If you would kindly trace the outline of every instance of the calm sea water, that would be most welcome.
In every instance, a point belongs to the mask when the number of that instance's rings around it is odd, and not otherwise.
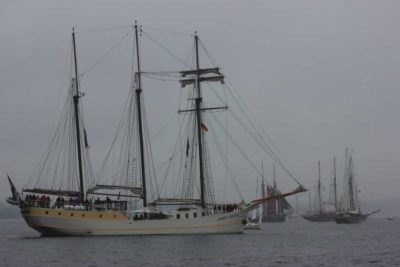
[[[22,219],[0,219],[0,266],[157,266],[400,266],[400,220],[394,221],[388,221],[383,218],[369,218],[366,222],[356,225],[338,225],[334,223],[311,223],[300,218],[289,219],[284,223],[272,223],[262,224],[262,231],[248,230],[244,234],[224,235],[162,236],[89,237],[59,237],[44,238],[26,226]]]

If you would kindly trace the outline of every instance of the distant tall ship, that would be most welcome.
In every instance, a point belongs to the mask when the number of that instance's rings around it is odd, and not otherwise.
[[[367,217],[380,211],[379,209],[375,211],[367,214],[361,212],[361,209],[358,196],[358,191],[357,184],[355,179],[354,166],[353,162],[352,155],[348,158],[348,151],[346,147],[345,167],[344,182],[344,188],[340,203],[339,210],[335,218],[335,222],[339,224],[351,224],[360,223],[366,220]]]
[[[276,199],[263,203],[263,211],[262,222],[284,222],[286,219],[288,213],[293,212],[293,208],[291,206],[284,197],[282,197],[280,192],[277,186],[276,180],[276,176],[275,165],[273,165],[273,186],[265,185],[263,177],[262,184],[262,198],[269,197],[273,197]]]
[[[69,82],[66,104],[58,126],[46,153],[32,176],[32,187],[23,189],[19,195],[12,184],[13,197],[8,199],[9,203],[19,204],[22,215],[28,225],[43,235],[125,235],[242,233],[247,213],[266,201],[278,199],[305,191],[301,185],[293,191],[283,194],[272,194],[247,203],[218,204],[215,199],[211,171],[210,151],[206,143],[208,127],[214,136],[210,121],[217,122],[216,116],[208,120],[204,112],[227,109],[227,106],[217,107],[208,106],[203,100],[207,94],[202,91],[202,84],[214,82],[224,83],[224,77],[219,67],[201,68],[199,58],[199,46],[202,45],[197,34],[189,35],[194,38],[193,66],[183,71],[167,72],[152,72],[147,74],[163,78],[167,75],[177,78],[187,97],[187,104],[179,113],[185,115],[178,137],[177,145],[168,162],[178,158],[180,168],[173,178],[181,183],[181,192],[170,198],[161,198],[155,177],[156,171],[153,161],[149,131],[144,107],[142,77],[146,73],[141,70],[139,46],[139,36],[149,35],[136,23],[127,27],[134,37],[132,71],[130,91],[120,123],[110,149],[95,178],[93,174],[89,153],[89,147],[84,123],[81,99],[84,95],[80,89],[80,80],[82,76],[78,71],[75,30],[72,34],[71,78]],[[229,166],[224,166],[231,176],[232,172]],[[106,166],[111,166],[108,172]]]
[[[305,219],[312,222],[323,222],[334,221],[336,216],[337,208],[337,192],[336,187],[337,189],[336,182],[336,161],[334,157],[333,178],[333,185],[331,189],[333,189],[333,203],[323,203],[321,195],[321,172],[320,161],[318,161],[318,177],[317,196],[318,210],[312,210],[311,199],[311,189],[310,192],[310,207],[308,213],[302,216]],[[333,210],[332,208],[333,205]]]

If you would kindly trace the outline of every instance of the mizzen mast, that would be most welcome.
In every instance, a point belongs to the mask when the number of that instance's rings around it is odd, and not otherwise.
[[[183,79],[180,81],[182,87],[192,84],[195,86],[196,91],[195,104],[195,108],[191,110],[181,110],[178,112],[195,112],[196,114],[197,139],[198,145],[199,165],[200,187],[200,197],[202,209],[206,207],[206,190],[205,186],[204,165],[203,145],[202,129],[204,126],[202,112],[213,109],[225,109],[228,107],[223,107],[203,108],[202,101],[201,82],[208,81],[220,81],[222,84],[224,81],[224,77],[219,70],[219,68],[210,68],[202,69],[200,68],[199,53],[199,38],[196,31],[195,36],[196,70],[181,71],[181,76],[184,77],[191,75],[191,78]]]

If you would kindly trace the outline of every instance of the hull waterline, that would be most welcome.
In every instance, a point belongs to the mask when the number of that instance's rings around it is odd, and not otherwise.
[[[366,220],[368,216],[369,215],[361,214],[338,214],[335,219],[335,222],[338,224],[355,224],[360,223]]]
[[[276,215],[267,215],[262,217],[262,222],[284,222],[286,219],[286,214],[278,214]]]
[[[319,213],[315,214],[303,215],[302,217],[307,220],[313,222],[330,222],[335,221],[336,215],[336,213]]]

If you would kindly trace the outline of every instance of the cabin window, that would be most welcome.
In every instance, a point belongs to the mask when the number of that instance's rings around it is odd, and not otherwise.
[[[99,217],[102,218],[102,214],[100,214]]]
[[[193,217],[196,218],[197,217],[197,213],[193,213]]]
[[[46,211],[45,210],[45,214],[48,214],[50,212]]]
[[[187,212],[185,215],[185,218],[189,218],[189,214]]]
[[[84,215],[86,214],[82,214],[82,217],[86,216]]]
[[[70,216],[72,217],[74,214],[72,212]]]
[[[61,215],[61,212],[59,212],[58,215]]]
[[[180,219],[180,214],[177,214],[176,217],[178,219]]]

